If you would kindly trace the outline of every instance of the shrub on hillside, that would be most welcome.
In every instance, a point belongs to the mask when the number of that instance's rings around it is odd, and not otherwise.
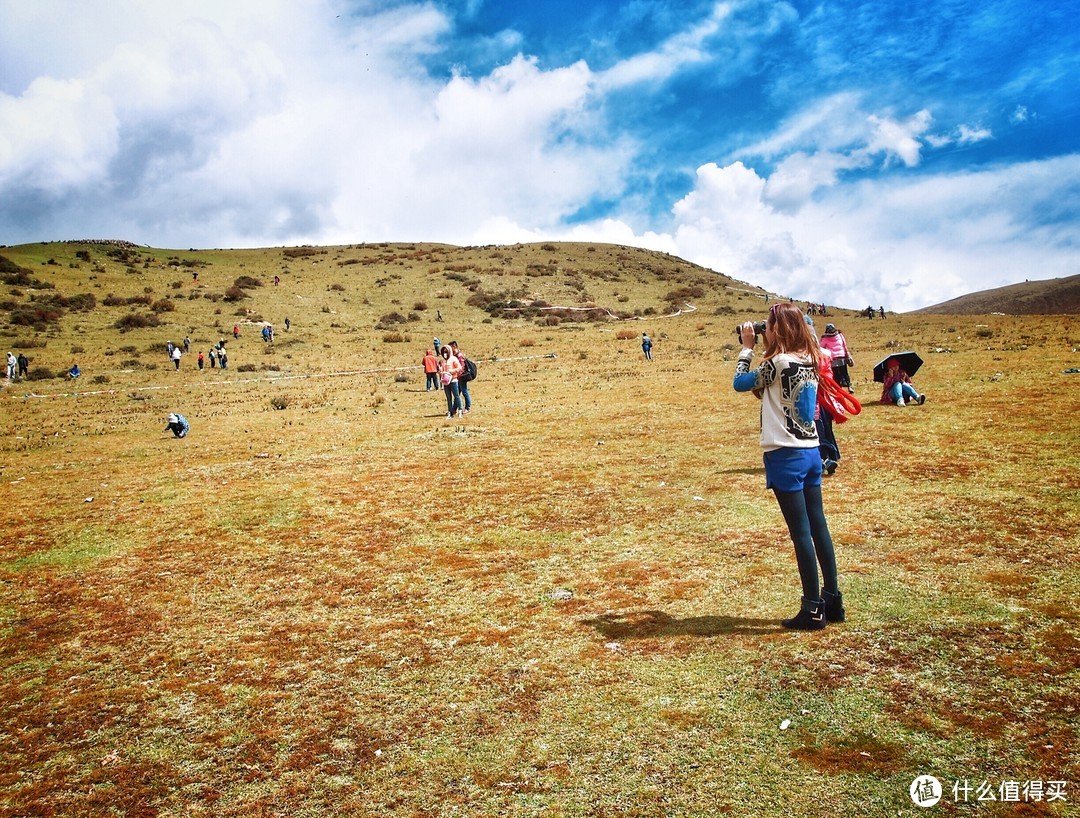
[[[391,312],[380,317],[378,322],[376,328],[383,329],[390,327],[397,324],[403,324],[408,322],[408,318],[397,312]]]
[[[43,305],[27,304],[29,305],[19,305],[9,314],[9,323],[16,326],[25,326],[32,327],[38,331],[45,331],[50,324],[56,324],[64,314],[64,309]]]
[[[145,314],[129,313],[116,321],[113,326],[122,332],[126,332],[130,330],[156,327],[161,325],[160,319],[154,314]]]
[[[262,281],[249,275],[243,275],[236,278],[233,285],[242,289],[250,289],[263,286]]]
[[[225,290],[224,296],[224,300],[228,302],[238,301],[249,297],[245,290],[237,286],[233,286]]]
[[[5,285],[30,287],[37,289],[52,289],[55,285],[34,278],[31,270],[19,266],[5,257],[0,255],[0,279]]]
[[[136,296],[120,297],[110,293],[102,302],[106,306],[126,306],[139,305],[150,306],[153,301],[152,297],[148,294]]]
[[[175,303],[168,299],[159,299],[151,304],[151,310],[156,313],[172,312],[176,310]]]
[[[382,338],[384,343],[403,343],[409,341],[409,337],[401,332],[393,331],[384,334]]]
[[[41,366],[29,368],[25,379],[33,381],[55,379],[61,375],[47,367]]]

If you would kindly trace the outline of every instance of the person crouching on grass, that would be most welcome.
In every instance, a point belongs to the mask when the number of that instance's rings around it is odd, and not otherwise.
[[[774,492],[793,542],[802,586],[802,603],[797,616],[781,621],[784,627],[799,630],[821,630],[830,622],[841,622],[845,619],[833,545],[822,505],[822,464],[814,421],[821,352],[798,306],[780,302],[772,306],[766,325],[763,360],[756,370],[750,369],[756,337],[753,322],[743,323],[740,334],[744,349],[739,354],[733,385],[736,392],[752,392],[762,401],[760,443],[764,453],[766,486]],[[818,590],[818,568],[820,564],[824,587]]]
[[[178,413],[173,413],[168,415],[167,420],[167,425],[163,431],[172,431],[175,438],[184,438],[188,434],[190,427],[189,423],[183,415]]]

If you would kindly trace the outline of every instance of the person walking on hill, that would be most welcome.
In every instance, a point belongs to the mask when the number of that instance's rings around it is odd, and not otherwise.
[[[847,345],[845,336],[831,323],[827,323],[823,334],[819,342],[822,349],[827,350],[831,356],[831,364],[833,377],[839,385],[847,389],[849,393],[854,394],[848,369],[854,362]]]
[[[173,350],[171,355],[172,361],[174,365],[176,371],[178,371],[180,367],[180,362],[182,354],[182,350],[179,346],[175,346]]]
[[[198,354],[197,361],[198,370],[202,371],[204,368],[204,353],[200,350]]]
[[[18,371],[18,360],[12,351],[8,351],[6,363],[7,365],[7,377],[10,381],[15,379]]]
[[[427,349],[422,360],[422,364],[426,378],[425,391],[431,391],[439,388],[439,382],[438,373],[439,367],[438,360],[431,349]]]
[[[18,365],[18,374],[20,379],[26,377],[28,374],[29,359],[24,353],[20,353],[17,359]]]
[[[814,421],[821,359],[820,348],[797,305],[780,303],[771,307],[765,329],[763,361],[755,371],[751,367],[756,338],[753,322],[743,323],[740,332],[743,348],[739,355],[732,387],[738,392],[752,392],[761,399],[760,445],[763,449],[767,488],[773,491],[787,525],[794,547],[802,588],[802,602],[797,616],[781,621],[784,627],[797,630],[822,630],[828,622],[842,622],[846,617],[839,588],[834,546],[823,509],[821,488],[822,464]],[[818,589],[819,565],[824,586]]]
[[[643,333],[641,345],[645,358],[650,361],[652,360],[651,354],[652,342],[651,338],[645,333]]]

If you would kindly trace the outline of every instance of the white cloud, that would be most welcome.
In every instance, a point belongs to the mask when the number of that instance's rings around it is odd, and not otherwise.
[[[112,101],[97,89],[82,81],[62,81],[42,77],[33,82],[20,98],[0,93],[0,191],[9,186],[25,186],[57,193],[73,186],[101,183],[107,174],[109,161],[116,151],[119,140],[117,116]]]
[[[924,109],[904,120],[897,120],[887,116],[869,115],[868,120],[872,132],[866,149],[870,154],[885,153],[887,162],[896,157],[909,167],[919,165],[921,144],[918,138],[928,130],[932,119],[929,111]]]
[[[991,130],[977,126],[960,125],[958,129],[957,142],[962,145],[974,144],[993,137]]]
[[[623,60],[599,75],[598,83],[603,90],[621,88],[643,82],[664,81],[686,66],[713,59],[703,47],[706,41],[720,32],[724,23],[733,11],[730,3],[717,3],[709,16],[686,31],[678,33],[664,42],[656,49],[638,54]]]
[[[768,182],[739,162],[724,168],[709,164],[699,168],[694,190],[674,206],[676,253],[686,258],[786,295],[854,307],[873,302],[891,309],[908,310],[1015,281],[1017,277],[1048,278],[1076,274],[1077,256],[1067,250],[1080,242],[1080,227],[1068,217],[1048,225],[1042,212],[1068,199],[1080,183],[1080,154],[970,173],[863,181],[854,186],[830,190],[792,215],[779,211],[767,201]]]
[[[843,92],[817,100],[785,120],[770,137],[746,147],[740,152],[747,156],[758,156],[769,159],[795,151],[837,150],[849,148],[856,144],[865,144],[867,137],[867,117],[861,107],[862,99],[860,95],[850,92]]]
[[[1028,108],[1022,105],[1018,105],[1014,110],[1010,116],[1010,121],[1014,124],[1020,124],[1028,121],[1030,114]]]
[[[796,210],[808,201],[819,188],[832,186],[837,183],[839,172],[865,165],[865,158],[826,151],[810,155],[802,152],[793,153],[781,161],[767,180],[764,195],[769,204],[783,211]]]

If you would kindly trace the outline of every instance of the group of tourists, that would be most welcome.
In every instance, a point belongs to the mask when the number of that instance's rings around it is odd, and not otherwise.
[[[426,350],[422,362],[426,380],[425,391],[437,390],[441,385],[447,402],[446,419],[460,418],[470,413],[472,405],[469,383],[476,378],[477,371],[476,364],[461,352],[455,340],[443,345],[437,337],[433,339],[433,347]]]

